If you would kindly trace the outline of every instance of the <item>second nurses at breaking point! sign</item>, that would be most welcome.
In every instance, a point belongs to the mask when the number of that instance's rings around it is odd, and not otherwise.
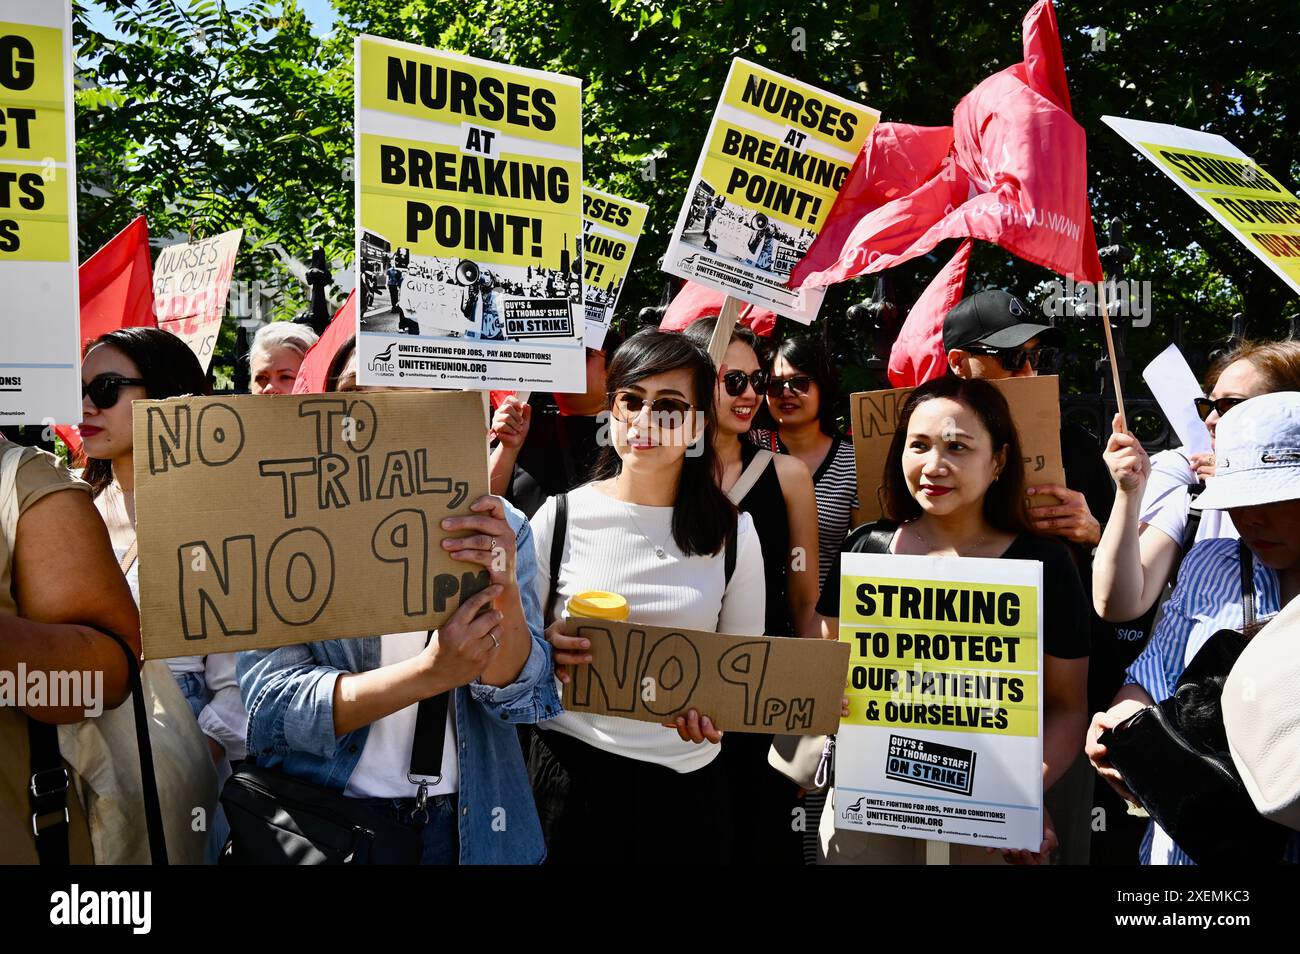
[[[824,290],[786,288],[789,277],[820,231],[862,145],[880,113],[739,58],[734,60],[665,256],[663,270],[808,325],[817,316]]]
[[[363,385],[451,388],[581,391],[586,390],[581,249],[583,230],[581,88],[576,78],[496,63],[363,35],[356,42],[357,263],[364,306],[358,310],[358,382]]]

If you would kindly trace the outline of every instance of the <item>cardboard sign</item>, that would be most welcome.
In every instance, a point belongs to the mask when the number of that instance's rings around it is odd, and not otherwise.
[[[581,85],[578,79],[362,35],[355,45],[355,130],[358,288],[366,290],[358,316],[358,382],[363,385],[582,392],[587,388],[583,341]]]
[[[825,734],[834,732],[839,722],[849,647],[831,641],[792,638],[748,637],[583,618],[568,618],[566,632],[590,639],[592,663],[573,667],[573,680],[564,687],[563,705],[566,710],[620,716],[639,721],[665,723],[693,708],[724,731],[794,734]]]
[[[583,193],[584,227],[583,244],[585,321],[584,342],[586,348],[600,349],[610,324],[648,214],[648,206],[584,186]]]
[[[243,231],[238,229],[191,244],[180,244],[163,248],[155,264],[153,286],[158,327],[182,338],[196,355],[206,373],[211,364]]]
[[[1060,442],[1059,384],[1057,376],[1035,376],[989,381],[1006,396],[1020,440],[1025,472],[1026,487],[1050,484],[1065,485]],[[851,416],[856,465],[860,519],[864,524],[882,516],[882,483],[883,471],[902,407],[914,388],[902,388],[851,394]],[[1056,499],[1045,495],[1033,498],[1035,506],[1049,505]]]
[[[480,395],[461,392],[444,394],[358,393],[170,399],[133,402],[142,631],[146,658],[225,652],[297,643],[436,628],[468,597],[489,583],[486,569],[448,558],[441,546],[443,517],[468,514],[470,504],[487,491],[487,443]]]
[[[825,290],[786,288],[790,273],[818,234],[860,148],[880,116],[878,112],[737,57],[732,65],[664,259],[663,270],[809,325],[817,315]]]
[[[1042,604],[1042,564],[1036,561],[859,554],[844,554],[840,584],[840,640],[851,648],[848,695],[850,708],[837,736],[834,818],[837,828],[1004,848],[1037,850],[1042,838]]]
[[[1103,115],[1101,119],[1180,186],[1294,290],[1300,293],[1300,201],[1245,153],[1222,136],[1170,125]]]
[[[72,86],[73,56],[71,6],[67,0],[0,0],[0,285],[5,297],[0,312],[0,425],[73,423],[81,420],[75,144]]]

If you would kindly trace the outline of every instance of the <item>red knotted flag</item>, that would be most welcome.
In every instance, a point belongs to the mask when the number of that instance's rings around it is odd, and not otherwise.
[[[968,239],[963,242],[951,261],[939,272],[912,307],[892,347],[888,367],[888,376],[893,387],[916,387],[945,373],[947,366],[942,334],[944,318],[950,309],[962,298],[973,242]]]
[[[698,319],[718,316],[726,297],[724,293],[687,281],[668,306],[659,326],[660,331],[681,331]],[[759,336],[770,336],[775,329],[777,316],[773,312],[745,303],[738,318],[738,323],[749,327]]]
[[[1102,280],[1087,194],[1085,133],[1071,113],[1055,15],[1051,0],[1039,0],[1023,21],[1024,60],[986,79],[958,103],[951,129],[878,123],[869,136],[817,239],[791,275],[790,287],[818,287],[886,269],[930,250],[946,238],[970,237],[994,243],[1024,259],[1081,280]]]
[[[294,384],[293,394],[325,392],[330,364],[341,348],[355,334],[357,319],[356,290],[353,290],[330,322],[325,331],[305,355]]]

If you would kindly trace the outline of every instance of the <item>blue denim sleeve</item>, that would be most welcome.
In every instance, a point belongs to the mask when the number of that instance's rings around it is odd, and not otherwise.
[[[515,681],[504,687],[487,686],[476,679],[470,686],[471,696],[479,703],[503,720],[512,723],[534,723],[555,718],[562,711],[555,683],[551,650],[545,639],[542,611],[536,588],[537,559],[530,525],[522,513],[506,501],[506,519],[516,534],[516,577],[524,614],[528,624],[532,643],[529,656]]]
[[[309,643],[268,650],[239,652],[236,666],[241,696],[248,713],[247,747],[250,756],[271,755],[287,756],[292,751],[330,758],[335,754],[339,741],[334,731],[333,700],[335,683],[343,670],[319,664]]]

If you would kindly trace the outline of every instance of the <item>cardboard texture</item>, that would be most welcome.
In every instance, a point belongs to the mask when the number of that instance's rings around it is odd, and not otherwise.
[[[142,632],[146,659],[275,647],[296,643],[437,628],[470,595],[487,585],[487,569],[448,557],[441,548],[443,517],[469,514],[469,506],[488,490],[487,443],[478,393],[369,393],[191,398],[133,403]]]
[[[574,667],[574,679],[564,687],[563,705],[566,710],[618,716],[662,724],[694,708],[724,731],[794,734],[828,734],[837,730],[850,650],[847,644],[823,640],[739,636],[601,620],[569,618],[567,632],[590,639],[592,663]]]
[[[1020,438],[1025,468],[1026,487],[1050,484],[1065,485],[1060,443],[1060,414],[1058,378],[1053,375],[991,381],[1006,397]],[[874,521],[882,515],[881,482],[884,465],[902,407],[913,388],[852,393],[850,402],[859,502],[859,516],[862,523]],[[1035,506],[1051,505],[1056,499],[1046,495],[1033,497]]]

